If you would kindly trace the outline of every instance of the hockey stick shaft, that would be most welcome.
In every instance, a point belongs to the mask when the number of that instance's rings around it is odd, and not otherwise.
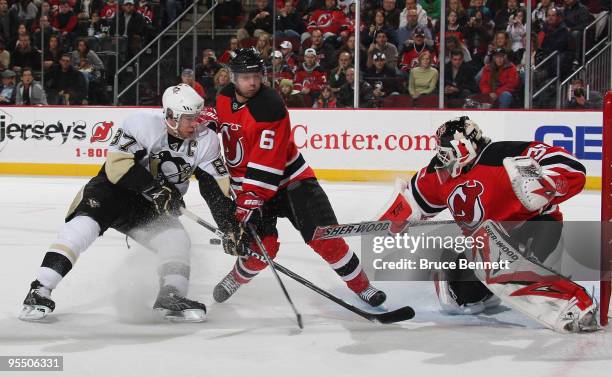
[[[296,317],[297,323],[300,329],[303,329],[303,324],[302,317],[295,306],[285,286],[277,272],[275,264],[269,255],[266,249],[252,224],[247,224],[247,226],[260,251],[263,255],[265,259],[283,292],[286,299],[290,305]]]
[[[380,220],[378,221],[369,221],[357,223],[341,224],[317,227],[314,234],[313,240],[320,240],[338,238],[343,238],[357,236],[362,236],[372,234],[378,234],[390,231],[391,223],[389,220]],[[456,224],[456,220],[433,220],[431,221],[413,221],[406,223],[404,229],[412,227],[425,226],[430,226]]]
[[[294,272],[272,260],[272,265],[279,271],[297,282],[314,291],[322,296],[352,312],[370,321],[377,321],[383,323],[392,323],[410,319],[414,316],[414,310],[408,306],[399,309],[384,313],[371,313],[360,309],[335,296]],[[182,208],[181,212],[186,216],[213,233],[222,239],[227,237],[219,229],[205,221],[189,210]],[[261,260],[261,255],[250,249],[245,249],[249,256],[252,256]]]
[[[283,292],[292,309],[296,316],[297,323],[300,329],[303,329],[303,323],[301,315],[295,306],[287,290],[276,270],[268,253],[252,225],[248,224],[248,228],[258,247],[266,260],[267,264],[271,266],[271,269]],[[216,227],[202,219],[198,216],[185,208],[181,208],[181,213],[213,233],[222,239],[223,239],[227,236]]]

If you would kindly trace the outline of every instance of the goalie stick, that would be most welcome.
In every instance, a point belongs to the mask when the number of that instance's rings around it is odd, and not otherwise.
[[[341,224],[317,227],[312,240],[320,240],[337,238],[341,238],[366,235],[387,232],[391,229],[391,221],[387,220],[380,220],[376,221],[368,221],[356,223]],[[403,229],[407,227],[424,226],[430,226],[441,225],[456,224],[456,220],[435,220],[431,221],[411,221],[407,222]]]
[[[362,310],[352,305],[317,286],[308,280],[288,269],[273,260],[272,265],[280,272],[301,284],[350,311],[370,321],[385,324],[393,323],[411,319],[414,317],[415,313],[412,307],[408,306],[401,307],[401,308],[383,313],[374,313]],[[181,208],[181,213],[221,238],[225,238],[227,236],[217,228],[185,208]],[[246,253],[261,260],[262,258],[261,254],[249,249],[245,249]]]

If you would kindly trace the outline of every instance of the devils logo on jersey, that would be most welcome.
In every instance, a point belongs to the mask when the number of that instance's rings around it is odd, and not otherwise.
[[[332,17],[330,13],[323,13],[317,18],[316,23],[318,27],[323,28],[328,27],[331,25],[332,21]]]
[[[470,180],[455,187],[455,188],[448,197],[448,206],[454,217],[457,222],[470,229],[474,229],[484,220],[484,209],[480,197],[484,191],[483,185],[478,180]]]
[[[164,180],[176,184],[182,183],[188,180],[191,176],[193,174],[191,165],[184,160],[184,158],[172,156],[171,152],[167,151],[161,151],[161,152],[150,155],[150,171],[153,176],[160,180]]]
[[[242,142],[242,137],[238,138],[234,145],[230,145],[231,139],[231,132],[239,132],[241,125],[226,123],[221,124],[221,131],[224,149],[225,154],[226,162],[230,167],[234,167],[238,166],[242,163],[244,156],[244,148]]]

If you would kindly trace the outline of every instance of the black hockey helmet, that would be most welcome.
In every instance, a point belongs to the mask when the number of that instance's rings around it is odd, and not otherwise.
[[[240,48],[235,51],[235,55],[229,63],[230,72],[234,74],[239,73],[246,73],[259,72],[265,75],[265,64],[259,53],[253,48]]]
[[[486,145],[490,142],[489,138],[483,136],[482,132],[476,123],[471,120],[466,116],[462,116],[448,121],[441,125],[436,132],[436,137],[437,145],[436,150],[439,163],[436,167],[439,179],[442,183],[450,177],[456,178],[462,172],[463,168],[471,164]]]

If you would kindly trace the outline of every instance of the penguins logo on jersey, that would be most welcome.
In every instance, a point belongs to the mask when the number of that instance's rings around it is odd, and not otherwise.
[[[484,188],[481,182],[474,180],[470,180],[460,185],[456,186],[449,196],[448,199],[448,206],[452,213],[455,220],[470,229],[474,229],[481,223],[484,217],[484,210],[481,202],[480,195],[484,192]]]
[[[190,164],[186,162],[183,158],[172,156],[171,152],[167,151],[163,151],[150,155],[150,171],[153,176],[161,180],[165,180],[174,184],[179,184],[188,180],[192,174],[192,168]]]
[[[244,156],[244,148],[242,144],[242,136],[237,140],[234,146],[230,145],[231,136],[230,135],[231,132],[238,132],[241,126],[236,124],[222,123],[221,128],[222,136],[226,161],[229,166],[234,167],[239,166],[243,160]]]

